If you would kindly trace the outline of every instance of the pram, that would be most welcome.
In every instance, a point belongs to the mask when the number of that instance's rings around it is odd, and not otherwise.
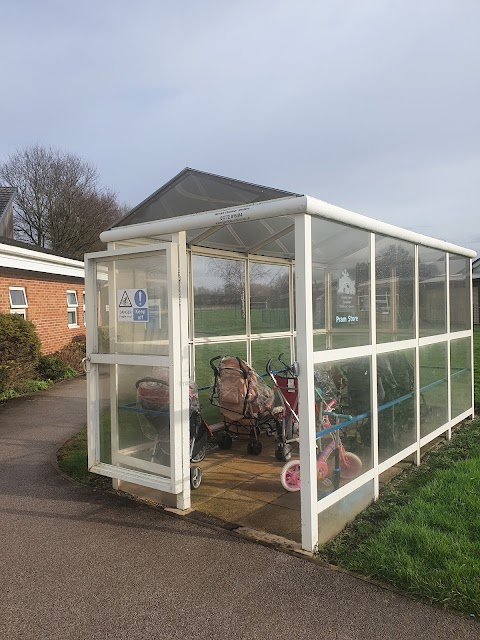
[[[279,362],[283,365],[284,369],[277,371],[272,371],[272,359],[269,360],[266,366],[266,370],[273,382],[275,391],[277,391],[281,404],[280,412],[276,411],[277,423],[277,442],[275,450],[275,455],[278,461],[286,462],[291,459],[292,451],[291,443],[297,441],[299,436],[298,401],[298,365],[295,363],[288,365],[282,360],[283,354],[278,355]]]
[[[242,434],[248,436],[247,453],[259,456],[262,450],[262,444],[258,436],[265,431],[270,434],[278,428],[278,422],[273,412],[274,402],[274,393],[247,363],[237,357],[229,356],[216,356],[210,360],[210,365],[214,373],[214,380],[210,400],[213,405],[219,407],[224,423],[224,430],[218,440],[219,448],[228,449],[232,446],[232,435],[237,436]]]
[[[137,396],[137,407],[145,417],[147,424],[153,427],[153,437],[154,443],[152,451],[151,462],[157,461],[168,465],[170,461],[170,445],[169,374],[168,369],[159,369],[156,377],[144,377],[136,382]],[[210,429],[201,416],[197,385],[190,380],[189,389],[190,439],[190,462],[195,463],[201,462],[205,457],[208,439],[212,434]],[[200,486],[202,478],[202,471],[200,467],[192,466],[190,472],[190,480],[191,488],[195,489]]]

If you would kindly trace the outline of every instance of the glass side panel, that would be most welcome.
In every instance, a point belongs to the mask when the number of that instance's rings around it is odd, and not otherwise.
[[[415,379],[415,349],[410,349],[391,353],[379,355],[377,359],[377,388],[379,412],[378,417],[379,445],[379,463],[383,462],[414,443],[416,439]]]
[[[154,354],[168,355],[168,300],[167,257],[165,251],[159,251],[154,254],[117,258],[107,258],[97,263],[96,286],[98,330],[98,353],[149,355]]]
[[[456,417],[465,411],[469,410],[472,406],[472,378],[471,355],[471,342],[470,338],[461,338],[463,339],[454,340],[450,343],[451,355],[451,402],[452,418]]]
[[[99,365],[100,400],[100,461],[124,468],[132,469],[163,477],[170,477],[170,398],[167,368],[126,365]],[[112,421],[111,405],[116,406],[117,419]]]
[[[450,332],[472,329],[471,328],[470,275],[471,263],[470,259],[458,255],[450,254],[450,280],[449,284],[450,290]]]
[[[218,356],[225,356],[229,355],[239,357],[246,361],[247,353],[246,342],[232,342],[228,343],[195,345],[195,373],[194,378],[199,388],[199,396],[201,407],[202,417],[210,424],[218,423],[223,421],[218,408],[212,405],[210,401],[211,391],[211,387],[214,381],[214,373],[210,365],[210,360]]]
[[[441,343],[420,347],[420,425],[421,437],[425,436],[448,422],[448,399],[447,376],[447,343]]]
[[[359,476],[372,467],[370,363],[370,358],[358,358],[338,362],[315,365],[315,386],[318,445],[317,454],[318,499],[322,498]],[[329,433],[322,435],[323,430],[328,430],[332,427],[338,427]]]
[[[419,246],[419,309],[420,337],[445,333],[447,329],[446,324],[446,255],[444,252],[426,247]]]
[[[251,334],[290,331],[289,280],[289,270],[288,266],[255,262],[250,262],[250,306]]]
[[[377,338],[378,343],[415,338],[415,248],[413,244],[388,237],[376,235],[376,304]]]
[[[278,359],[279,355],[284,363],[291,364],[290,345],[290,337],[281,338],[252,340],[251,344],[252,366],[258,374],[263,376],[266,372],[266,366],[269,360],[272,359],[272,370],[280,370],[285,367]],[[269,382],[268,376],[265,381]]]
[[[318,514],[319,544],[327,542],[338,533],[374,500],[374,480],[367,482],[363,485],[339,501]]]
[[[245,261],[193,255],[192,261],[194,296],[194,315],[195,337],[204,337],[228,335],[241,335],[246,334],[245,265]]]
[[[314,331],[325,330],[325,344],[322,338],[315,342],[319,349],[339,348],[369,344],[371,340],[370,323],[370,233],[314,217],[312,221],[312,289],[313,321]]]

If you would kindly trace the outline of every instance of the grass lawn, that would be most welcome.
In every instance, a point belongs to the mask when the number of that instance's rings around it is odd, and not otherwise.
[[[391,584],[412,594],[474,616],[480,616],[480,470],[480,418],[457,432],[451,441],[426,456],[422,465],[382,489],[380,500],[359,515],[338,537],[317,549],[318,556],[332,563]]]
[[[475,365],[474,370],[474,385],[475,389],[474,393],[475,397],[475,405],[478,409],[480,406],[480,329],[478,326],[474,332],[474,361]]]

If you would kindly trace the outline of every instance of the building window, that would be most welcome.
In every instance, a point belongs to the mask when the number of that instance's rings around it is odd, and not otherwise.
[[[84,290],[82,295],[83,301],[83,315],[84,325],[86,325],[85,308],[85,292]]]
[[[25,289],[24,287],[9,287],[10,305],[10,313],[18,314],[26,318],[26,311],[28,304]]]
[[[67,315],[68,321],[67,323],[69,327],[78,327],[78,317],[77,319],[78,301],[77,294],[75,290],[67,290]]]

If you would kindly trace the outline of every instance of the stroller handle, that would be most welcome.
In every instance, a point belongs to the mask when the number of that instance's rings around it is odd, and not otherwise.
[[[217,376],[219,372],[218,373],[218,369],[214,364],[214,362],[220,360],[222,356],[219,355],[214,357],[209,361],[210,366],[214,372],[215,376]]]
[[[292,364],[288,364],[283,361],[282,358],[284,355],[282,351],[276,359],[286,368],[281,371],[272,371],[271,364],[272,366],[272,358],[267,362],[266,369],[267,374],[273,378],[273,374],[278,373],[285,373],[289,374],[293,377],[298,377],[299,371],[299,367],[298,362],[293,362]]]

